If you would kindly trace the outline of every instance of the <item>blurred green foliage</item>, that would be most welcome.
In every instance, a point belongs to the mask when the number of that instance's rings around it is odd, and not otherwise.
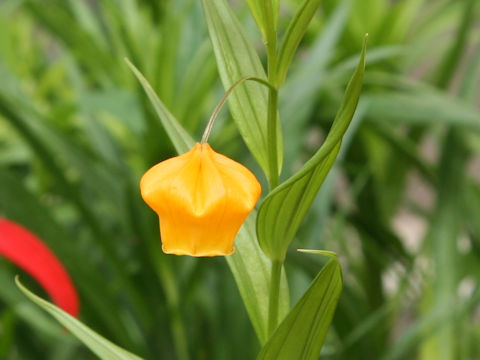
[[[142,89],[124,62],[125,56],[140,69],[173,114],[197,139],[222,92],[200,2],[192,0],[98,0],[2,0],[0,8],[0,215],[21,223],[41,237],[64,262],[80,292],[82,304],[81,320],[110,340],[147,359],[254,359],[260,348],[225,260],[165,256],[161,253],[157,220],[140,198],[137,181],[148,167],[174,154],[174,150]],[[372,359],[471,360],[480,357],[480,110],[480,4],[474,0],[325,0],[309,29],[280,95],[280,115],[283,122],[285,155],[282,178],[289,176],[319,148],[340,104],[345,85],[356,64],[364,32],[370,34],[364,92],[338,158],[294,243],[295,247],[328,249],[338,252],[344,275],[344,289],[321,359]],[[3,260],[0,264],[0,359],[94,359],[90,353],[18,292],[13,279],[18,270]],[[213,131],[210,143],[217,150],[243,162],[259,174],[259,169],[241,140],[226,110]],[[323,264],[319,258],[291,251],[286,261],[293,305]],[[243,1],[231,2],[258,49],[263,49],[259,32]],[[280,0],[279,29],[284,29],[300,1]]]

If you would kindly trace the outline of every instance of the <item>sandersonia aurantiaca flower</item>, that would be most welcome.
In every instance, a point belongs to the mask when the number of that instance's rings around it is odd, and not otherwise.
[[[216,116],[230,90],[219,104],[210,119],[201,142],[194,145],[191,150],[179,156],[168,159],[154,166],[143,175],[140,182],[141,194],[144,200],[159,216],[162,248],[165,253],[179,255],[202,256],[215,256],[228,255],[234,252],[233,244],[236,235],[248,215],[254,208],[261,194],[261,186],[253,173],[240,163],[214,151],[206,141]],[[238,85],[239,81],[231,89]]]
[[[45,290],[56,304],[65,311],[74,316],[78,316],[79,310],[79,302],[77,293],[68,273],[54,253],[34,234],[20,225],[12,221],[0,217],[0,254],[15,264],[20,268],[31,275]]]
[[[208,256],[228,255],[234,252],[233,244],[235,236],[248,215],[253,209],[261,193],[260,183],[249,170],[238,162],[216,152],[206,143],[197,143],[189,152],[159,163],[146,172],[140,182],[141,193],[144,200],[159,216],[163,252],[177,255]]]

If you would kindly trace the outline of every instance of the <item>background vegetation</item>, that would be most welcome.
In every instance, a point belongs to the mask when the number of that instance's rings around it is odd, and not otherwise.
[[[0,215],[18,222],[35,232],[53,249],[69,270],[81,296],[81,320],[114,342],[148,359],[254,359],[260,347],[224,258],[202,259],[167,256],[161,254],[157,220],[140,198],[137,181],[148,167],[174,154],[174,150],[142,89],[123,60],[127,56],[143,73],[178,120],[198,139],[212,110],[223,93],[200,3],[194,0],[161,1],[157,0],[2,0],[0,4]],[[329,249],[338,252],[344,273],[344,289],[321,359],[374,359],[471,360],[480,358],[480,5],[474,0],[325,0],[304,40],[280,96],[280,111],[285,137],[284,179],[293,173],[320,145],[338,108],[347,81],[356,64],[364,32],[370,34],[364,91],[335,167],[327,179],[293,247]],[[20,293],[12,279],[20,271],[0,258],[0,359],[91,359],[95,357]],[[260,171],[244,146],[227,111],[223,112],[209,141],[215,149]],[[287,260],[292,305],[324,263],[319,259],[292,251]],[[259,50],[263,51],[262,39],[243,0],[230,2]],[[300,1],[281,0],[280,29],[284,29]]]

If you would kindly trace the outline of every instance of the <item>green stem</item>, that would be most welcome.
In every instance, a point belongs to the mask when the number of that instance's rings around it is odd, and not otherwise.
[[[272,0],[263,0],[266,25],[267,68],[268,72],[268,82],[274,86],[269,88],[268,96],[267,121],[267,146],[269,170],[269,183],[270,191],[274,189],[279,184],[278,167],[277,138],[277,118],[278,100],[277,75],[277,36],[274,19],[274,12]],[[272,260],[271,267],[271,274],[269,294],[268,324],[267,333],[269,339],[277,327],[279,310],[279,300],[281,273],[283,261]]]
[[[269,171],[270,175],[269,180],[269,185],[271,191],[277,186],[279,182],[278,169],[277,146],[277,117],[278,95],[278,90],[269,89],[268,104],[267,133],[268,158],[269,160]]]
[[[271,269],[271,275],[270,288],[269,299],[268,322],[268,339],[272,335],[276,328],[278,323],[279,304],[279,300],[280,284],[281,276],[282,262],[277,260],[272,260]]]
[[[266,16],[266,35],[268,82],[274,85],[276,88],[269,88],[268,99],[267,133],[267,145],[269,168],[269,185],[271,190],[277,186],[279,181],[278,174],[277,134],[277,127],[278,90],[276,87],[276,75],[277,51],[277,36],[274,22],[272,0],[264,0],[264,12]]]

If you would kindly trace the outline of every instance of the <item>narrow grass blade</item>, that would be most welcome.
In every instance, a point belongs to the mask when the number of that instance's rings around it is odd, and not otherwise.
[[[193,138],[183,128],[180,124],[173,116],[161,101],[149,83],[137,68],[127,59],[125,59],[128,65],[141,84],[152,104],[160,120],[175,148],[178,153],[181,154],[187,152],[194,146],[195,142]]]
[[[141,358],[123,349],[112,343],[93,331],[76,319],[52,304],[35,295],[22,285],[17,276],[15,280],[20,290],[32,301],[49,313],[63,325],[67,329],[83,343],[102,360],[140,360]]]

